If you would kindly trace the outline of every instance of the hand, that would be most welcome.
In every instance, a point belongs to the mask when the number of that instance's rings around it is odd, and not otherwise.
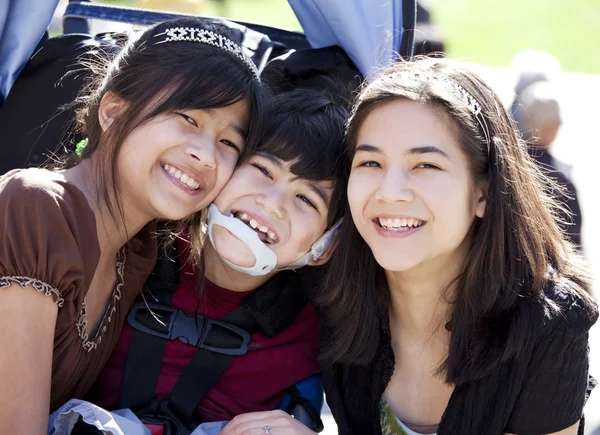
[[[312,435],[316,434],[303,424],[295,419],[287,413],[281,410],[273,410],[275,411],[255,412],[238,415],[227,424],[220,433],[220,435],[262,435],[268,433],[272,435]]]

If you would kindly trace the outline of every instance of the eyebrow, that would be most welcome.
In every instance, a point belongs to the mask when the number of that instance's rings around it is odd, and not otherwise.
[[[329,204],[329,200],[328,196],[324,190],[317,185],[308,180],[305,179],[310,190],[312,191],[321,198],[324,204]],[[278,158],[268,153],[260,152],[255,153],[260,157],[265,158],[271,162],[275,166],[280,170],[284,171],[288,170],[284,166],[283,162]],[[292,182],[302,179],[301,177],[297,176],[291,179]]]
[[[434,146],[424,146],[420,147],[415,147],[408,150],[407,154],[414,155],[432,153],[436,153],[441,155],[447,158],[449,157],[447,153],[446,153],[442,150]]]
[[[280,170],[285,170],[284,165],[282,161],[278,158],[268,153],[259,151],[255,154],[258,156],[264,158],[268,160]]]
[[[407,154],[412,155],[418,155],[423,154],[434,153],[439,154],[449,159],[449,155],[442,150],[435,146],[423,146],[421,147],[414,147],[407,150]],[[355,153],[360,151],[364,152],[368,152],[380,154],[384,154],[383,150],[375,146],[367,144],[362,144],[356,147]]]
[[[243,138],[246,139],[248,135],[248,133],[246,129],[240,124],[236,122],[230,122],[228,126],[230,128],[231,128]],[[215,110],[209,108],[204,110],[213,118],[217,117],[216,116]]]
[[[309,189],[311,190],[322,199],[323,203],[327,206],[328,205],[330,200],[327,196],[325,192],[317,185],[309,181],[308,184]]]

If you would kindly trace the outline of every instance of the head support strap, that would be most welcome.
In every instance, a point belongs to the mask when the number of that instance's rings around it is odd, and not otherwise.
[[[208,234],[211,242],[217,253],[226,264],[233,269],[249,275],[256,276],[265,275],[273,271],[288,270],[298,269],[307,265],[311,259],[315,261],[320,258],[332,242],[341,225],[341,220],[336,224],[322,236],[312,245],[310,250],[291,264],[276,269],[277,263],[277,255],[261,241],[257,233],[240,220],[232,216],[224,216],[213,203],[208,208]],[[255,259],[255,264],[250,267],[239,266],[227,260],[220,255],[215,245],[213,237],[213,229],[214,225],[220,226],[224,228],[245,244],[252,253]]]
[[[233,269],[252,276],[260,276],[270,273],[275,267],[277,263],[277,255],[263,243],[256,232],[251,229],[240,220],[232,216],[224,216],[213,203],[208,208],[208,232],[209,238],[213,246],[218,253],[213,237],[213,225],[221,226],[230,232],[247,246],[250,250],[255,258],[255,264],[251,267],[238,266],[219,255],[226,264]]]

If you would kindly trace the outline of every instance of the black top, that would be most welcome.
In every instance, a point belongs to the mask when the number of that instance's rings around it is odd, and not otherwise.
[[[456,386],[440,423],[437,435],[500,435],[505,432],[521,435],[538,435],[556,432],[571,426],[581,419],[585,402],[596,382],[588,374],[588,331],[598,318],[597,307],[591,307],[563,286],[555,284],[545,291],[546,299],[559,305],[560,311],[551,313],[539,303],[532,311],[532,324],[536,326],[532,339],[518,357],[501,364],[488,377]],[[335,364],[324,369],[323,381],[327,399],[341,434],[381,434],[379,403],[394,370],[394,354],[391,346],[388,315],[381,315],[382,344],[377,354],[379,358],[368,367],[345,364]],[[583,435],[583,419],[578,432]],[[325,337],[322,346],[328,345]]]

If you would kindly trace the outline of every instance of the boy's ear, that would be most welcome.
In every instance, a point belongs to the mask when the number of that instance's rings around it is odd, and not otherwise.
[[[101,100],[98,111],[99,122],[102,129],[105,133],[121,112],[126,106],[125,101],[111,92],[106,92]]]
[[[335,235],[330,244],[323,253],[316,261],[310,258],[308,262],[308,266],[320,266],[326,264],[331,258],[336,249],[339,242],[339,235]]]

